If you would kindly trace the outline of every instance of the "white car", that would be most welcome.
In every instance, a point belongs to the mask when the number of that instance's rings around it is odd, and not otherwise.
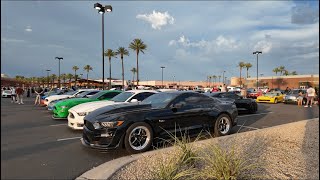
[[[3,91],[1,96],[5,98],[6,97],[11,97],[12,95],[11,90],[5,90]]]
[[[116,104],[129,103],[137,103],[154,94],[159,92],[152,90],[130,90],[121,93],[114,97],[110,100],[107,100],[92,102],[85,103],[75,106],[68,110],[69,113],[68,118],[68,126],[73,129],[78,130],[83,129],[84,121],[84,117],[91,112],[99,108],[107,106]]]
[[[44,104],[47,106],[51,101],[53,101],[63,99],[75,97],[77,97],[77,95],[85,91],[92,91],[95,89],[78,89],[80,90],[68,92],[64,94],[60,95],[53,95],[45,98]]]

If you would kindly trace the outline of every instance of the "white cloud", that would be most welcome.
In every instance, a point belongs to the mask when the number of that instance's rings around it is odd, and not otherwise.
[[[197,48],[202,49],[208,51],[212,50],[215,51],[227,51],[232,49],[236,49],[240,47],[241,43],[230,37],[225,37],[222,35],[219,36],[215,39],[210,41],[204,40],[203,39],[199,41],[191,42],[188,38],[183,35],[181,36],[180,36],[178,40],[173,40],[169,41],[169,46],[181,46],[187,48]]]
[[[32,32],[32,30],[31,26],[27,26],[25,29],[25,31],[30,32]]]
[[[162,26],[164,26],[168,24],[174,24],[174,18],[167,12],[162,13],[160,12],[156,12],[155,10],[150,14],[139,14],[135,17],[138,19],[140,19],[146,21],[151,24],[152,28],[160,30]]]
[[[9,39],[4,37],[0,39],[2,40],[0,41],[3,41],[5,43],[20,43],[27,42],[25,40],[15,39]]]

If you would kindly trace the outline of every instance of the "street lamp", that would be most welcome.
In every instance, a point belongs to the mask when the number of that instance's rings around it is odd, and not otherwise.
[[[46,70],[47,72],[47,85],[49,89],[49,72],[52,71],[48,69]]]
[[[166,67],[162,66],[161,65],[162,73],[162,89],[163,87],[163,69]]]
[[[225,84],[227,84],[227,77],[225,77]]]
[[[58,83],[58,88],[60,88],[60,61],[64,58],[62,57],[56,57],[54,58],[59,60],[59,70]]]
[[[223,71],[223,75],[222,80],[223,80],[223,84],[225,84],[225,82],[224,73],[227,71]]]
[[[264,74],[260,74],[261,78]]]
[[[102,87],[104,91],[105,84],[104,83],[104,78],[105,80],[104,75],[104,15],[105,11],[108,12],[112,12],[112,6],[110,5],[106,5],[104,6],[99,3],[95,3],[94,6],[95,9],[98,10],[99,15],[100,14],[102,14],[102,72],[103,70],[102,75],[102,81],[103,87]]]
[[[257,85],[256,89],[258,90],[258,54],[262,54],[262,52],[260,51],[256,51],[252,53],[257,55],[257,78],[256,87]]]

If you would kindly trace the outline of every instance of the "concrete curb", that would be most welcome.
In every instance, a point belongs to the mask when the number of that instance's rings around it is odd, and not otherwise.
[[[174,148],[175,147],[167,147],[169,148],[164,148],[156,150],[146,152],[139,154],[135,154],[123,157],[110,161],[109,161],[94,168],[84,173],[80,176],[75,179],[76,180],[100,179],[108,179],[114,175],[118,170],[134,161],[138,160],[140,158],[151,155],[155,154],[161,151],[168,151]],[[277,128],[288,125],[288,124],[301,123],[306,123],[307,121],[314,120],[319,120],[319,118],[314,118],[310,119],[302,120],[301,121],[289,123],[271,127],[255,130],[256,131],[262,131],[266,129]],[[227,136],[220,137],[218,138],[223,138],[235,136],[237,133],[236,134],[232,134]],[[197,143],[206,143],[204,142],[209,141],[212,139],[208,139],[198,142],[194,142]],[[247,132],[242,132],[245,133],[250,133],[251,131]]]

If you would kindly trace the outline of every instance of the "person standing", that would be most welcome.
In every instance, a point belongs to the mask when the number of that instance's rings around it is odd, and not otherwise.
[[[40,97],[42,93],[43,95],[44,91],[40,86],[39,88],[35,89],[36,97],[34,106],[35,105],[37,105],[37,102],[39,106],[40,104],[40,98],[42,97]]]
[[[30,87],[28,87],[27,90],[27,97],[30,97]]]
[[[303,98],[303,94],[301,90],[299,90],[299,93],[297,98],[298,104],[298,106],[302,106]]]
[[[308,103],[310,103],[310,107],[312,107],[313,101],[316,94],[315,93],[315,89],[310,85],[308,89],[307,90],[307,102],[305,106],[303,107],[308,107]]]
[[[225,84],[223,84],[223,86],[221,88],[221,92],[227,92],[227,89]]]
[[[12,89],[11,87],[11,95],[12,93],[11,97],[12,99],[11,103],[16,103],[16,90],[15,85]]]
[[[16,90],[18,104],[24,104],[23,101],[23,96],[24,92],[23,87],[22,89],[19,85]]]

